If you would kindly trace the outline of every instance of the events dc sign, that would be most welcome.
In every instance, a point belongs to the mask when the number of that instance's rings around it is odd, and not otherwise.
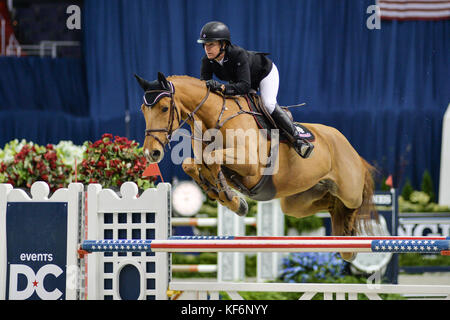
[[[7,231],[7,264],[6,297],[10,300],[50,300],[65,299],[67,254],[67,203],[53,202],[32,203],[22,202],[8,203],[6,219]]]

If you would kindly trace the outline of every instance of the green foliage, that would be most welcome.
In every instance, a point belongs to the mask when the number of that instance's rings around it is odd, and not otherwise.
[[[431,176],[428,170],[425,170],[424,174],[423,175],[421,186],[421,191],[422,191],[428,195],[430,199],[430,202],[434,202],[435,200],[435,196],[432,179],[431,180]]]
[[[407,179],[399,198],[399,212],[450,212],[450,207],[440,205],[434,202],[435,200],[435,194],[433,188],[433,183],[430,175],[428,171],[426,170],[423,175],[421,187],[421,191],[414,190],[410,183],[409,179]]]
[[[246,277],[250,277],[252,278],[257,276],[257,258],[256,254],[254,255],[246,255],[245,258],[245,275]]]
[[[436,203],[430,201],[430,196],[424,192],[420,191],[413,191],[410,196],[408,201],[403,198],[403,196],[399,196],[399,211],[402,212],[450,212],[450,207],[440,205]]]
[[[388,178],[383,178],[381,184],[380,190],[383,191],[388,191],[390,190],[390,186],[386,185],[386,179]]]
[[[404,200],[409,201],[411,195],[414,190],[411,184],[409,179],[407,179],[405,184],[402,190],[401,195],[402,196]]]
[[[322,219],[315,216],[310,216],[302,218],[298,218],[290,216],[285,215],[285,229],[288,229],[293,228],[297,230],[299,234],[303,232],[306,232],[316,230],[324,225]]]
[[[407,253],[399,255],[399,266],[437,266],[450,266],[450,257],[446,256],[431,254],[426,255],[417,253]]]

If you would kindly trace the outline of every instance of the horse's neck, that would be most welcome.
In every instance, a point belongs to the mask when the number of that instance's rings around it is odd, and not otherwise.
[[[181,112],[184,119],[195,111],[195,120],[203,122],[203,127],[210,128],[214,128],[220,113],[222,104],[221,97],[210,93],[207,100],[203,104],[196,112],[195,109],[201,104],[207,93],[204,83],[197,79],[185,77],[187,78],[177,78],[173,80],[176,92],[176,93],[181,103]],[[188,122],[191,126],[193,125],[189,120]]]

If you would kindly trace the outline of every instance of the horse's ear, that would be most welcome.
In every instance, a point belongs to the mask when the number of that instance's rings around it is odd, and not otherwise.
[[[162,86],[163,88],[170,89],[170,85],[169,85],[168,81],[163,73],[159,72],[158,73],[158,81]]]
[[[134,74],[134,75],[136,78],[139,84],[144,91],[146,91],[150,90],[151,86],[151,84],[146,80],[138,76],[139,75]]]

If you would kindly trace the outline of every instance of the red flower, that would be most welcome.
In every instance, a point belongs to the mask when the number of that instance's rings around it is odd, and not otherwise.
[[[102,140],[104,138],[108,138],[112,140],[113,138],[112,134],[106,133],[102,135]]]
[[[93,148],[97,148],[102,142],[103,141],[99,140],[95,142],[92,146]]]

